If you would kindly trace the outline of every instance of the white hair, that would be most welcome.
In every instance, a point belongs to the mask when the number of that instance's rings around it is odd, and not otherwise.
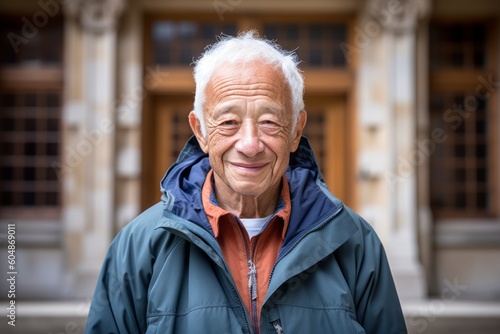
[[[204,121],[203,110],[206,97],[205,90],[208,83],[216,69],[224,64],[260,60],[280,68],[290,89],[293,115],[293,128],[295,128],[300,111],[304,109],[303,95],[304,87],[304,81],[300,70],[298,66],[299,62],[295,52],[283,50],[280,46],[273,42],[264,38],[259,38],[255,31],[252,30],[241,33],[236,37],[223,35],[217,43],[207,47],[201,57],[195,62],[194,73],[194,78],[196,86],[194,104],[194,111],[197,118],[200,121],[202,134],[206,137],[206,130]]]

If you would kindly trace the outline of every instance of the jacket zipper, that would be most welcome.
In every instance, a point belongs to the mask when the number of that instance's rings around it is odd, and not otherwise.
[[[247,256],[248,272],[248,286],[250,294],[251,304],[251,310],[249,310],[251,317],[251,326],[255,334],[260,332],[259,327],[257,313],[257,295],[258,297],[257,288],[257,272],[256,267],[253,261],[254,255],[255,247],[252,247],[252,241],[250,244],[250,248],[247,242],[247,238],[244,233],[242,224],[238,221],[240,233],[245,247],[245,252]],[[253,244],[256,246],[257,242],[258,234]]]
[[[279,320],[276,320],[272,322],[272,324],[275,330],[276,334],[284,334],[284,332],[281,326],[281,324]]]
[[[257,328],[258,330],[257,315],[257,290],[256,269],[255,265],[252,260],[253,259],[249,259],[248,262],[249,270],[248,274],[249,276],[249,280],[248,285],[250,293],[251,301],[251,305],[252,311],[251,309],[252,326],[254,329],[254,333],[258,333]]]

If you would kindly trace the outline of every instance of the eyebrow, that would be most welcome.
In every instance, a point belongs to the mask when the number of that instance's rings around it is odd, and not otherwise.
[[[236,109],[239,109],[239,107],[235,105],[230,105],[219,109],[215,109],[214,112],[213,117],[217,118],[224,114],[228,113]],[[259,108],[260,109],[273,114],[273,115],[277,115],[281,112],[281,108],[277,108],[273,106],[268,105],[264,105]]]
[[[220,109],[215,109],[214,112],[213,117],[217,118],[218,117],[233,110],[238,108],[238,107],[234,105],[230,105]]]
[[[274,106],[263,106],[262,109],[263,109],[274,114],[278,114],[281,110],[281,109],[273,107]]]

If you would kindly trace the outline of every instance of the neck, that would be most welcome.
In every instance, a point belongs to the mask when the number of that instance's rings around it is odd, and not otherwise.
[[[223,209],[236,215],[241,218],[260,218],[269,216],[275,211],[280,194],[281,184],[280,182],[270,187],[263,193],[259,195],[241,194],[235,192],[228,188],[226,184],[220,180],[214,175],[214,189],[218,205]]]

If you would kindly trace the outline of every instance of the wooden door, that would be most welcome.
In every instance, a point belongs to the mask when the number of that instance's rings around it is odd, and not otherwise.
[[[345,98],[340,96],[310,95],[305,97],[306,108],[308,115],[308,121],[304,130],[304,135],[309,139],[317,160],[326,182],[331,192],[343,201],[348,202],[352,200],[348,185],[351,175],[349,175],[350,167],[348,131],[349,126],[349,119],[346,106]]]
[[[160,182],[170,165],[174,163],[187,140],[192,134],[188,121],[188,115],[192,109],[193,103],[193,95],[167,95],[151,96],[149,104],[150,111],[147,115],[143,129],[143,161],[142,166],[143,170],[142,187],[142,205],[143,209],[148,207],[160,200]]]

